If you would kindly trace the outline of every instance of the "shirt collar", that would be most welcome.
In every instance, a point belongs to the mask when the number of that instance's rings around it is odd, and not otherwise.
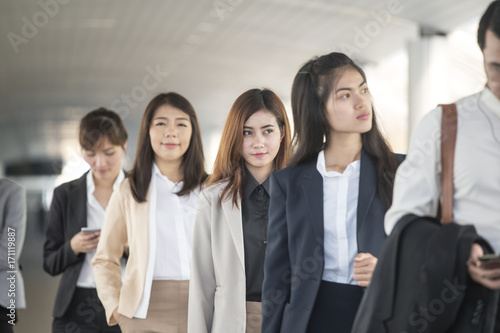
[[[246,183],[244,189],[244,194],[248,199],[250,196],[256,188],[260,185],[264,188],[267,194],[269,194],[269,177],[261,184],[258,183],[258,182],[253,176],[249,170],[245,167],[246,181]]]
[[[174,189],[182,187],[183,182],[181,181],[177,183],[173,182],[166,176],[162,174],[155,162],[153,162],[153,176],[154,176],[158,179],[165,181],[169,189],[173,190]]]
[[[342,175],[349,176],[353,172],[359,169],[360,165],[360,160],[356,160],[350,163],[347,167],[343,173],[342,173],[335,171],[327,171],[326,168],[326,163],[324,154],[324,150],[323,150],[319,152],[317,160],[317,164],[316,166],[319,173],[324,177],[337,177]]]
[[[492,93],[490,89],[486,87],[482,93],[480,98],[481,100],[490,111],[493,112],[496,116],[500,118],[500,100]]]
[[[86,177],[87,191],[88,195],[93,195],[93,194],[95,190],[95,184],[93,178],[92,172],[93,171],[89,170]],[[116,190],[117,188],[125,178],[125,174],[123,170],[121,168],[120,171],[113,185],[113,190]]]

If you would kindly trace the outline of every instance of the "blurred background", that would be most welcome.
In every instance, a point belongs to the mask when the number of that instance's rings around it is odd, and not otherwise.
[[[202,130],[207,160],[207,170],[211,170],[226,117],[235,98],[250,88],[266,87],[275,91],[283,101],[291,118],[290,101],[291,82],[299,67],[313,56],[337,51],[346,53],[356,60],[367,73],[368,82],[382,127],[394,150],[405,153],[413,127],[424,114],[440,103],[447,103],[480,90],[485,84],[481,54],[476,42],[476,31],[479,18],[490,0],[174,0],[35,0],[1,0],[0,5],[0,175],[18,182],[27,189],[28,227],[21,260],[24,270],[28,309],[18,311],[19,322],[15,328],[16,332],[50,332],[51,315],[58,279],[49,276],[42,270],[42,251],[47,212],[55,186],[78,177],[89,168],[81,157],[76,130],[80,117],[101,105],[121,114],[129,133],[128,166],[134,158],[138,128],[146,103],[159,92],[176,91],[189,99],[197,111]]]

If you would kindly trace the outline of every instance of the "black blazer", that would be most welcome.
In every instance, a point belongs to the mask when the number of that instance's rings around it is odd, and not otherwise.
[[[271,175],[271,196],[269,213],[268,242],[265,259],[262,308],[263,308],[263,319],[262,332],[305,332],[308,324],[322,278],[324,264],[323,179],[316,167],[317,158],[313,158],[310,162],[276,172]],[[377,188],[376,168],[370,156],[362,149],[361,156],[359,190],[357,217],[357,235],[358,251],[371,253],[377,258],[386,237],[384,230],[384,216],[387,210],[380,198]]]
[[[490,290],[472,281],[469,277],[466,262],[469,257],[472,243],[480,243],[487,254],[493,252],[491,246],[477,234],[475,228],[470,225],[460,225],[453,223],[442,226],[437,219],[407,214],[396,225],[382,248],[381,256],[358,310],[352,331],[356,333],[413,332],[493,332],[496,309],[498,302],[498,291]]]
[[[76,256],[70,246],[71,238],[87,225],[87,186],[86,182],[87,172],[78,179],[61,185],[55,189],[50,210],[43,254],[43,266],[45,271],[49,274],[53,276],[63,273],[58,290],[53,311],[53,316],[59,318],[64,315],[70,303],[75,291],[77,282],[85,257],[84,252]]]

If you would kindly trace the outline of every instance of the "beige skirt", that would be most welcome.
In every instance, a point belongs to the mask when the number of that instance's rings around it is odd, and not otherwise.
[[[262,324],[262,302],[250,302],[246,301],[246,333],[260,333]]]
[[[118,321],[120,327],[123,333],[187,333],[188,295],[189,285],[189,281],[185,280],[181,281],[173,280],[153,280],[149,305],[146,319],[130,318],[121,315]]]

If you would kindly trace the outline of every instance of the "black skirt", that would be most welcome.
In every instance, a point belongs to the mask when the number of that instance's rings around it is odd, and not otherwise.
[[[313,310],[311,314],[308,326],[307,333],[350,333],[360,303],[365,289],[356,285],[335,283],[322,280],[318,293]]]

